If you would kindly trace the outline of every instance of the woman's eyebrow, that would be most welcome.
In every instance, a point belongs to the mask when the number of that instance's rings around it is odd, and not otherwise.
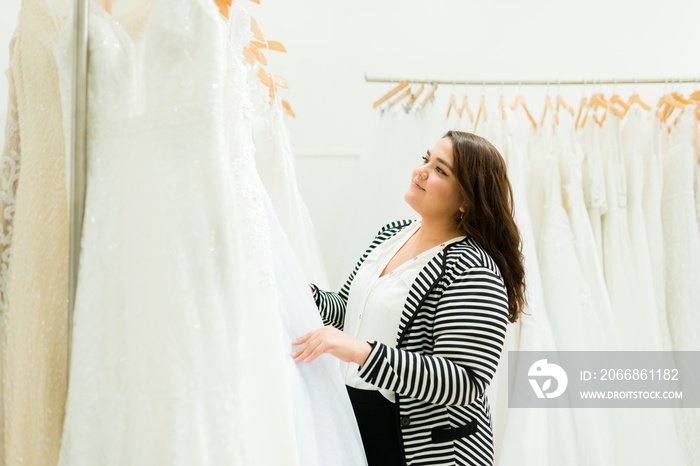
[[[449,168],[452,172],[454,171],[451,165],[444,160],[440,158],[437,158],[437,161],[443,164]],[[427,155],[430,156],[430,150],[427,150]]]

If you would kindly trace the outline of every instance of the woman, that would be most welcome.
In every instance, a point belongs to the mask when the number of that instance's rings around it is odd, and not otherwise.
[[[494,452],[490,413],[485,391],[493,376],[504,344],[507,322],[515,322],[524,304],[524,274],[519,233],[513,218],[512,192],[503,158],[487,140],[469,133],[450,131],[429,151],[414,171],[405,199],[420,216],[420,221],[400,221],[385,226],[373,241],[338,294],[324,291],[312,284],[313,295],[326,325],[296,340],[295,362],[310,362],[325,352],[343,361],[341,367],[353,405],[370,466],[412,465],[493,465]]]

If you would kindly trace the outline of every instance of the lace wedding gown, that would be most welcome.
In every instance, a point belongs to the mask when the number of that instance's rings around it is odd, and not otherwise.
[[[700,299],[700,237],[695,213],[694,172],[696,161],[695,145],[698,137],[698,126],[694,113],[696,106],[688,105],[681,116],[678,125],[672,128],[670,144],[663,155],[664,176],[662,206],[663,230],[666,265],[666,303],[673,346],[676,351],[700,351],[700,315],[697,310]],[[686,464],[697,464],[700,460],[700,409],[694,408],[677,409],[677,425],[684,447]]]
[[[70,383],[59,465],[347,465],[366,464],[360,438],[337,366],[328,355],[307,366],[293,363],[291,339],[322,325],[300,269],[273,215],[271,205],[256,171],[248,111],[250,102],[241,52],[246,32],[233,25],[230,40],[226,24],[211,0],[156,0],[150,8],[141,7],[145,26],[140,40],[130,36],[120,23],[93,4],[90,17],[88,179],[80,269],[74,320]],[[54,41],[63,98],[70,95],[71,22]]]
[[[330,289],[323,259],[313,224],[309,213],[298,187],[293,153],[284,118],[284,111],[278,98],[269,98],[268,88],[262,85],[257,77],[257,67],[252,67],[248,73],[253,107],[252,127],[256,161],[259,175],[272,202],[276,215],[288,238],[305,273],[307,280],[316,284],[323,289]],[[245,23],[249,21],[246,14],[239,8],[234,8],[231,15],[232,21]]]
[[[508,166],[508,174],[513,190],[515,219],[522,237],[524,262],[526,273],[527,306],[517,323],[508,327],[507,351],[553,351],[557,349],[550,321],[547,314],[540,270],[526,197],[527,187],[528,141],[531,137],[529,120],[519,121],[510,109],[506,109],[503,125],[501,146]],[[576,464],[577,449],[572,410],[564,408],[554,409],[525,408],[507,409],[507,400],[497,399],[506,405],[507,415],[503,415],[505,426],[498,426],[494,417],[494,432],[501,430],[497,464],[501,466],[539,466],[567,464]],[[499,385],[507,383],[508,357],[501,359],[497,373]],[[512,384],[524,384],[525,380],[513,380]]]

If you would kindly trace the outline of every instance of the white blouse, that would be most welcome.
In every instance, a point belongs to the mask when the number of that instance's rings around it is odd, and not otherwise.
[[[395,348],[402,311],[412,284],[424,266],[449,244],[462,240],[466,236],[456,237],[430,249],[407,261],[383,277],[379,276],[397,252],[418,229],[421,222],[416,223],[378,246],[367,257],[358,271],[350,287],[345,319],[344,331],[354,338],[363,341],[374,340]],[[361,379],[358,375],[359,366],[355,363],[340,362],[340,366],[346,385],[363,390],[377,390],[377,388]],[[379,390],[386,399],[395,402],[394,392],[386,390]]]

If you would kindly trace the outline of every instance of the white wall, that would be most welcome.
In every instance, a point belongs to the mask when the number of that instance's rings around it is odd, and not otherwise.
[[[324,0],[293,2],[286,0],[262,0],[259,6],[245,0],[238,0],[254,15],[268,38],[284,42],[289,54],[267,53],[271,69],[287,78],[291,89],[283,91],[298,116],[288,123],[297,158],[301,186],[320,235],[332,283],[338,284],[378,225],[364,222],[367,206],[360,203],[352,188],[362,181],[361,165],[369,150],[378,119],[370,104],[392,86],[365,83],[363,75],[451,79],[551,79],[650,78],[700,75],[697,57],[697,19],[700,15],[700,2],[689,0],[669,0],[662,2],[619,0],[572,1],[568,0],[439,0],[432,2],[409,0],[339,2]],[[14,29],[19,0],[0,0],[0,68],[7,69],[7,44]],[[539,115],[544,88],[522,88],[531,106]],[[4,76],[0,80],[0,136],[4,136],[4,123],[7,91]],[[648,101],[656,100],[664,85],[637,88]],[[570,103],[577,101],[582,89],[574,88],[561,91]],[[481,93],[480,85],[467,89],[474,104]],[[487,89],[487,97],[492,103],[500,89]],[[505,88],[506,100],[512,100],[518,89]],[[444,99],[449,89],[442,89],[438,97]],[[694,85],[685,84],[681,91],[688,92]],[[617,91],[629,95],[629,87]]]
[[[244,2],[269,39],[283,41],[289,54],[268,54],[270,67],[289,80],[290,89],[283,92],[298,116],[288,124],[297,156],[300,184],[321,237],[332,284],[341,282],[370,236],[380,225],[363,223],[368,206],[361,204],[346,184],[327,181],[340,177],[361,182],[363,174],[349,169],[346,158],[335,163],[333,153],[356,154],[360,157],[371,152],[372,129],[378,126],[378,116],[371,108],[371,104],[393,85],[365,83],[363,75],[377,76],[475,80],[563,80],[680,77],[700,76],[700,67],[697,58],[697,19],[700,15],[700,2],[681,0],[662,2],[619,0],[572,1],[568,0],[446,0],[430,2],[411,0],[336,2],[309,0],[302,3],[285,0],[262,0],[261,5]],[[545,87],[521,89],[536,116],[541,115]],[[637,86],[637,91],[649,102],[655,102],[663,91],[664,85]],[[578,103],[583,88],[573,87],[560,90],[570,104]],[[474,108],[481,94],[481,86],[469,86],[468,93]],[[495,106],[499,87],[486,90],[487,101]],[[509,103],[517,93],[516,86],[503,91]],[[631,94],[632,86],[618,86],[615,90],[624,96]],[[334,237],[350,238],[350,245],[335,245]],[[325,160],[318,157],[311,163],[303,154],[327,154]],[[440,88],[439,98],[448,99],[451,88]],[[680,88],[685,94],[697,86],[687,83]],[[610,95],[613,86],[605,86],[604,91]],[[341,224],[336,211],[343,209]]]

